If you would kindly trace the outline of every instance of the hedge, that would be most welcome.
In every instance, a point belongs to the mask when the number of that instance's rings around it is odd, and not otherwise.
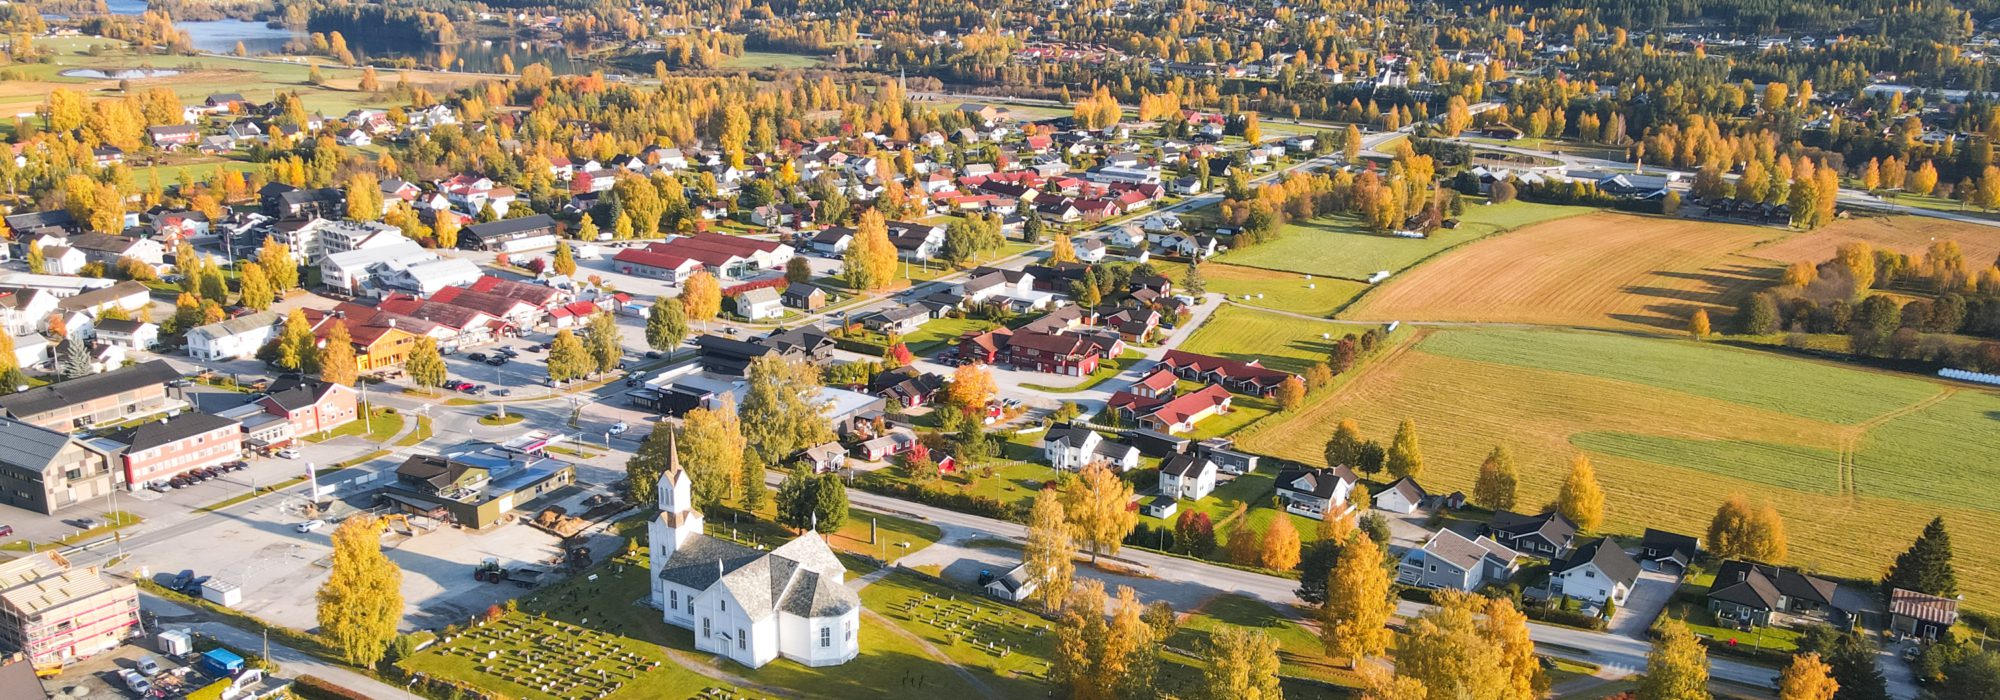
[[[975,515],[1018,522],[1024,521],[1026,517],[1025,506],[1019,507],[988,497],[968,495],[929,485],[920,486],[887,479],[867,479],[858,483],[862,488],[869,491]]]
[[[302,675],[295,679],[292,691],[305,700],[372,700],[366,695],[334,684],[324,679],[310,675]]]
[[[1529,619],[1547,623],[1601,632],[1606,626],[1606,622],[1602,617],[1581,612],[1569,611],[1554,607],[1530,605],[1523,611]]]

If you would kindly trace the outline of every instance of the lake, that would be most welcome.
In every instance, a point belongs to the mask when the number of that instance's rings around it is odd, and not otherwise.
[[[249,54],[280,53],[284,45],[299,35],[288,29],[271,27],[260,22],[226,19],[209,21],[177,21],[175,26],[189,34],[194,48],[199,51],[218,53],[232,53],[240,41]],[[112,14],[131,15],[143,14],[148,6],[146,0],[106,0],[107,7]]]

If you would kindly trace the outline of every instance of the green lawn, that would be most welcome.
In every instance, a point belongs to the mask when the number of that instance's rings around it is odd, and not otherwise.
[[[1201,610],[1187,618],[1169,644],[1175,648],[1197,651],[1205,649],[1210,637],[1225,624],[1254,629],[1269,635],[1278,641],[1282,675],[1316,680],[1341,685],[1354,685],[1359,681],[1352,672],[1335,666],[1325,656],[1321,641],[1316,633],[1260,601],[1233,593],[1221,595],[1207,602]]]
[[[957,473],[942,476],[936,483],[944,488],[974,496],[988,497],[1006,503],[1022,503],[1031,499],[1043,484],[1056,478],[1056,470],[1044,464],[1026,461],[1032,451],[1033,459],[1039,461],[1040,448],[1031,449],[1012,443],[1003,446],[1004,458],[987,463],[995,471],[992,477],[980,477],[972,470],[963,470]],[[874,480],[906,482],[900,468],[890,467],[865,474],[859,477],[863,485]]]
[[[918,330],[903,337],[902,341],[907,344],[913,353],[922,354],[944,347],[966,333],[978,332],[990,329],[998,325],[994,322],[977,319],[945,317],[929,321],[922,325]]]
[[[1301,374],[1316,363],[1326,360],[1334,340],[1321,337],[1325,334],[1337,339],[1349,333],[1362,333],[1369,325],[1317,322],[1228,304],[1218,309],[1178,348],[1185,351],[1245,360],[1260,359],[1265,366]]]
[[[1226,252],[1216,260],[1220,262],[1269,270],[1364,280],[1379,271],[1401,271],[1437,253],[1490,234],[1529,224],[1595,211],[1585,207],[1566,207],[1517,201],[1491,206],[1469,200],[1457,229],[1437,229],[1426,239],[1410,239],[1369,232],[1352,216],[1335,216],[1287,224],[1276,240]]]
[[[723,64],[726,68],[808,68],[822,65],[823,59],[819,57],[785,53],[750,51],[746,51],[742,55],[732,57]]]
[[[1270,401],[1237,394],[1232,401],[1232,409],[1229,413],[1213,416],[1200,422],[1188,436],[1196,441],[1214,437],[1228,436],[1277,411],[1277,406]]]
[[[373,410],[368,420],[358,419],[329,431],[325,431],[304,438],[309,442],[319,443],[342,437],[364,437],[368,442],[378,444],[383,443],[401,432],[405,418],[392,408],[378,407]]]
[[[1688,438],[1615,432],[1592,432],[1572,435],[1569,443],[1588,451],[1705,471],[1803,491],[1830,494],[1838,493],[1839,453],[1831,449],[1780,443],[1737,440],[1700,440]]]
[[[401,439],[397,441],[396,446],[401,447],[410,447],[421,443],[433,436],[433,428],[432,419],[425,415],[418,415],[417,420],[417,427]]]
[[[1829,363],[1802,361],[1774,354],[1707,344],[1657,340],[1614,334],[1501,329],[1475,332],[1447,331],[1433,334],[1418,345],[1426,353],[1530,368],[1554,370],[1674,390],[1841,424],[1856,424],[1937,394],[1940,388],[1930,382],[1896,375],[1852,369]]]
[[[1234,303],[1318,316],[1332,315],[1368,288],[1367,284],[1352,280],[1215,263],[1202,266],[1208,291],[1227,295]]]

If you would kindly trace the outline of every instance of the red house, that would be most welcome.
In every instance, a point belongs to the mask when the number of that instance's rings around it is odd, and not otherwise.
[[[358,396],[355,390],[337,383],[323,382],[304,382],[287,388],[279,387],[257,401],[267,412],[287,419],[293,426],[292,435],[299,438],[340,427],[358,418]]]
[[[1017,369],[1032,369],[1036,371],[1073,376],[1084,376],[1094,372],[1103,358],[1115,352],[1114,342],[1085,334],[1067,333],[1020,332],[1012,335],[1005,349],[1006,362]]]
[[[959,357],[962,361],[989,364],[995,364],[1008,345],[1013,332],[1003,326],[987,331],[967,334],[961,337],[958,342]]]

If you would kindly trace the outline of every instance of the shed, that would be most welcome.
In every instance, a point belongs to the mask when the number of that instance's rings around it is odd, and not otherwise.
[[[213,578],[201,585],[201,594],[204,599],[227,608],[233,608],[240,604],[242,597],[241,587],[235,583]]]

